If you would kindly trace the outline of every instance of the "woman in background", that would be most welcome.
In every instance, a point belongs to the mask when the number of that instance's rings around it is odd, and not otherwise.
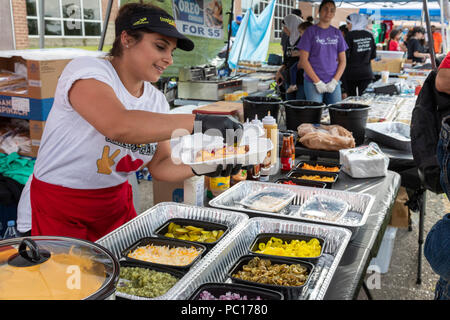
[[[356,13],[353,13],[348,16],[347,20],[349,28],[349,31],[346,37],[348,48],[346,55],[347,62],[344,74],[344,86],[348,96],[353,96],[362,95],[364,91],[374,78],[371,65],[371,60],[376,58],[376,45],[372,33],[367,30],[366,29],[368,21],[366,17]]]
[[[346,57],[345,52],[348,47],[344,39],[340,30],[330,25],[336,13],[336,6],[334,1],[330,0],[323,0],[319,7],[319,22],[315,25],[309,27],[301,38],[298,48],[300,51],[300,57],[299,68],[304,68],[304,86],[306,98],[308,100],[330,104],[336,103],[342,99],[340,80],[346,67]]]
[[[283,83],[286,89],[286,99],[291,100],[296,99],[297,95],[296,92],[298,88],[303,87],[303,81],[297,81],[291,82],[289,71],[292,65],[298,64],[299,56],[293,56],[294,49],[296,51],[296,46],[300,40],[300,33],[298,28],[302,21],[300,17],[294,14],[288,14],[283,20],[284,27],[283,28],[284,32],[289,36],[286,42],[286,46],[283,59],[283,64],[277,72],[276,78],[279,85]],[[291,89],[288,91],[289,87]],[[300,97],[299,99],[304,98]]]
[[[401,30],[399,29],[393,29],[390,33],[389,35],[389,39],[387,45],[388,51],[403,51],[402,47],[400,45],[400,39],[402,35]]]
[[[425,37],[425,32],[424,28],[420,27],[415,27],[408,33],[407,40],[407,51],[408,53],[407,58],[414,62],[419,63],[425,62],[426,58],[430,58],[430,54],[426,52],[424,47],[422,43]]]

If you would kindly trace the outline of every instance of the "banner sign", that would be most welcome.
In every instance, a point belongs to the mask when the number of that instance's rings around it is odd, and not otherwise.
[[[222,0],[173,0],[173,15],[176,22],[177,28],[182,34],[189,35],[209,38],[222,39],[223,37],[223,23]]]

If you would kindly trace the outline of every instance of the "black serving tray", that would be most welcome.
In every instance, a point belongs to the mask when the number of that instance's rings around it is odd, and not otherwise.
[[[222,224],[205,221],[189,219],[177,218],[167,220],[164,224],[157,228],[154,233],[160,238],[169,239],[175,239],[173,238],[167,237],[164,235],[168,232],[169,224],[173,222],[174,223],[183,226],[192,226],[202,228],[207,231],[218,230],[223,230],[224,232],[222,236],[218,240],[214,242],[204,242],[185,240],[180,240],[196,244],[200,244],[206,247],[207,251],[208,251],[212,248],[227,234],[229,230],[228,226]]]
[[[287,300],[293,300],[297,299],[301,295],[303,291],[308,285],[312,274],[314,270],[314,266],[312,263],[296,259],[284,258],[276,257],[278,258],[267,258],[273,264],[288,264],[286,265],[298,264],[304,266],[308,270],[308,275],[307,279],[303,285],[299,286],[280,286],[268,284],[264,284],[256,282],[248,281],[233,277],[233,273],[234,274],[242,269],[242,266],[246,264],[251,260],[258,256],[254,255],[244,255],[231,267],[228,273],[228,277],[235,283],[251,285],[277,291],[282,293]]]
[[[235,283],[205,283],[198,288],[191,296],[188,300],[199,300],[200,293],[205,290],[209,292],[217,298],[221,295],[228,293],[226,292],[237,293],[242,297],[246,295],[248,300],[255,300],[259,296],[263,300],[284,300],[284,297],[282,293],[276,291],[258,287],[247,285]]]
[[[295,169],[291,171],[287,174],[287,178],[293,178],[302,181],[314,181],[316,180],[301,179],[297,177],[299,177],[303,175],[317,175],[327,177],[332,177],[333,181],[328,182],[324,181],[316,181],[318,182],[323,182],[327,184],[327,188],[331,188],[333,184],[337,181],[339,174],[337,173],[329,173],[299,169]]]
[[[186,273],[186,272],[180,270],[176,270],[169,268],[167,268],[162,265],[151,265],[153,266],[147,265],[137,264],[123,260],[119,262],[119,266],[122,267],[127,267],[144,268],[152,270],[159,272],[164,272],[172,275],[180,280]],[[116,299],[121,300],[121,299],[125,300],[129,300],[123,297],[118,297],[116,293]],[[120,284],[120,278],[118,283]]]
[[[280,258],[299,259],[310,262],[315,264],[322,255],[324,250],[325,244],[325,239],[315,236],[310,236],[298,234],[291,234],[269,233],[263,233],[258,235],[252,243],[249,248],[249,253],[255,255],[259,256],[266,259],[275,258]],[[297,240],[301,241],[303,240],[307,242],[315,237],[318,240],[321,246],[321,251],[319,256],[313,257],[292,257],[272,255],[260,253],[255,252],[260,249],[258,247],[259,243],[267,243],[273,236],[280,239],[284,242],[289,242],[293,240]]]
[[[303,170],[305,170],[313,172],[335,173],[340,173],[341,168],[341,164],[334,163],[330,162],[320,161],[301,161],[296,165],[296,169]],[[324,171],[318,170],[302,169],[302,165],[305,164],[306,164],[314,166],[316,165],[320,165],[326,167],[338,167],[339,169],[340,170],[336,172]]]
[[[200,244],[195,243],[171,238],[164,239],[157,237],[146,237],[142,238],[134,243],[129,247],[121,252],[122,257],[127,261],[135,265],[139,265],[157,267],[157,266],[175,270],[187,272],[203,255],[207,251],[205,246]],[[161,246],[169,246],[169,248],[180,247],[195,247],[197,250],[201,250],[201,253],[189,264],[184,266],[170,265],[151,262],[136,259],[128,257],[128,253],[135,250],[137,247],[149,245],[150,244]]]
[[[275,183],[280,184],[285,184],[283,182],[287,181],[291,181],[295,183],[296,185],[301,186],[313,187],[320,188],[322,189],[327,187],[327,184],[324,182],[315,181],[309,180],[300,180],[292,178],[281,178],[277,180],[276,179]]]

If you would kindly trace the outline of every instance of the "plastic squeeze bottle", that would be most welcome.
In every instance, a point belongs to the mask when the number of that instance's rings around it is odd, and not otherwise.
[[[266,132],[266,137],[271,140],[273,147],[271,151],[271,165],[276,165],[278,156],[278,127],[275,118],[274,118],[270,115],[270,111],[269,111],[267,116],[265,116],[262,120],[263,126]]]

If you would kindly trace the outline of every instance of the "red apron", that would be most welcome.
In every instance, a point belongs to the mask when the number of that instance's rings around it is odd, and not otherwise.
[[[51,184],[38,180],[33,176],[30,188],[30,195],[32,215],[32,226],[31,235],[64,236],[88,240],[94,242],[130,220],[137,216],[133,203],[132,188],[128,182],[113,187],[98,189],[73,189]]]

